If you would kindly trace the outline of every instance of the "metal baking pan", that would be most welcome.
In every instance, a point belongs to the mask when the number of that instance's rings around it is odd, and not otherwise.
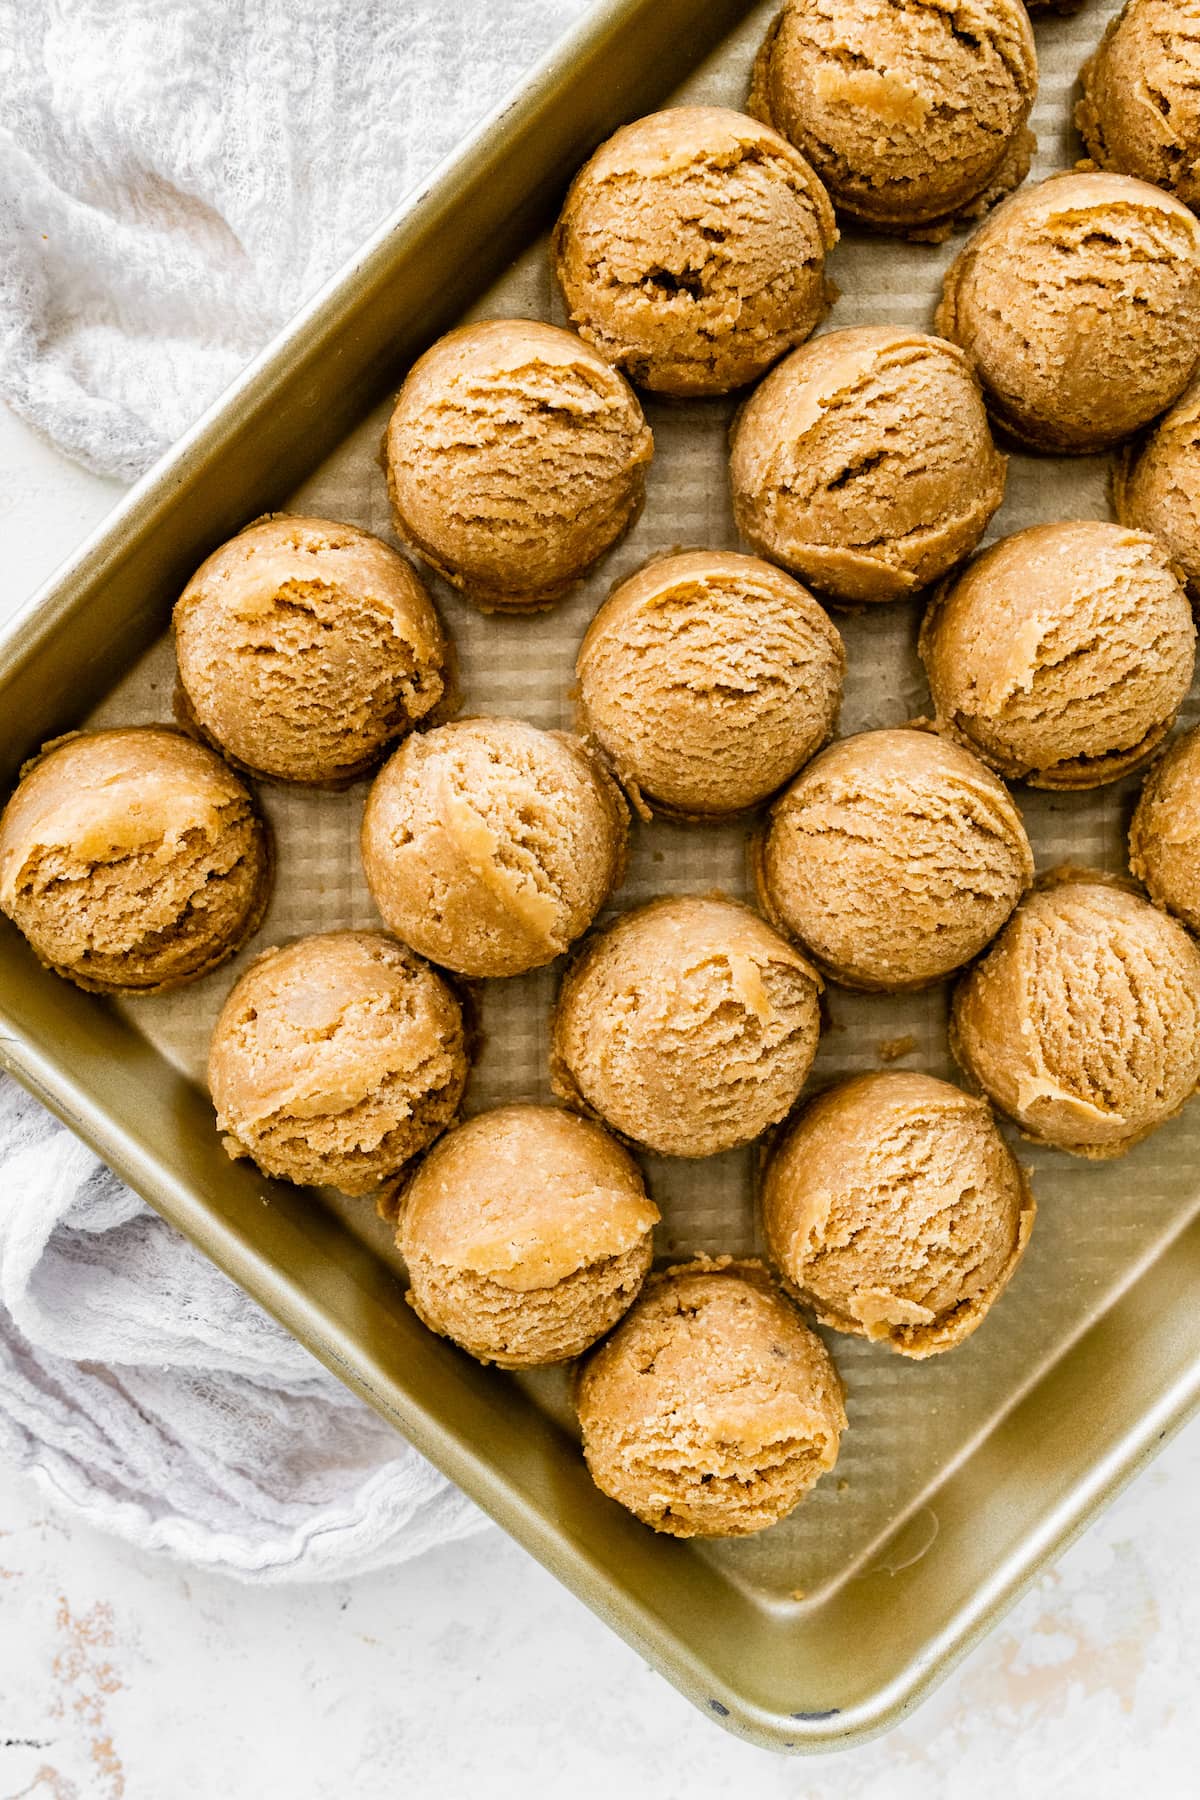
[[[420,1326],[402,1300],[402,1274],[385,1232],[363,1206],[268,1182],[224,1156],[198,1072],[206,1026],[232,978],[228,970],[178,995],[120,1003],[85,995],[40,969],[11,926],[0,926],[0,1054],[5,1065],[146,1197],[707,1713],[738,1734],[777,1749],[827,1749],[886,1728],[916,1702],[1200,1402],[1200,1120],[1186,1114],[1122,1162],[1098,1167],[1027,1148],[1042,1212],[1026,1262],[993,1318],[954,1354],[915,1366],[851,1339],[834,1342],[849,1387],[851,1424],[840,1464],[790,1520],[754,1541],[706,1546],[658,1539],[594,1490],[575,1445],[563,1381],[486,1371]],[[6,787],[40,742],[83,721],[170,716],[169,609],[188,575],[214,546],[256,515],[291,502],[387,532],[386,497],[373,458],[388,398],[413,355],[468,308],[555,312],[540,234],[578,163],[616,123],[659,105],[676,89],[738,105],[771,7],[730,0],[605,0],[266,351],[9,627],[0,645],[0,771]],[[659,447],[642,522],[587,586],[544,622],[483,620],[442,591],[472,707],[568,724],[570,657],[591,611],[613,578],[672,542],[735,542],[724,489],[724,431],[733,403],[648,404]],[[258,941],[372,917],[351,850],[361,787],[345,797],[263,792],[280,844],[280,890]],[[750,1155],[738,1153],[705,1166],[650,1162],[651,1185],[665,1212],[661,1251],[754,1250]],[[849,235],[832,267],[845,292],[832,321],[926,323],[943,252]],[[878,1064],[883,1036],[910,1035],[916,1064],[947,1074],[944,990],[898,1002],[832,994],[818,1078]],[[843,730],[908,718],[922,705],[910,607],[844,621],[852,661]],[[477,1102],[545,1092],[545,1011],[553,974],[490,985],[483,1003],[485,1050]],[[623,905],[666,886],[745,888],[739,836],[659,824],[639,831]],[[1021,795],[1040,863],[1070,855],[1119,867],[1128,787],[1095,798]],[[1112,6],[1040,28],[1042,173],[1075,154],[1066,129],[1070,80]],[[1105,512],[1105,466],[1015,458],[1000,531],[1058,512]]]

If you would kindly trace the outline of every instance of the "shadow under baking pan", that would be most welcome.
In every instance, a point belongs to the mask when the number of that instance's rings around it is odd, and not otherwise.
[[[11,927],[0,926],[0,1054],[12,1070],[156,1205],[691,1697],[730,1729],[776,1748],[828,1748],[881,1729],[919,1698],[1200,1396],[1200,1320],[1192,1298],[1200,1271],[1200,1118],[1186,1114],[1118,1164],[1090,1164],[1016,1145],[1033,1172],[1040,1213],[1029,1253],[993,1317],[954,1354],[917,1365],[855,1339],[830,1338],[848,1387],[850,1427],[838,1465],[788,1521],[753,1540],[705,1545],[657,1539],[594,1490],[578,1453],[563,1372],[514,1377],[484,1369],[422,1328],[403,1301],[403,1266],[370,1204],[271,1183],[221,1150],[202,1078],[209,1030],[232,979],[260,947],[306,931],[377,923],[358,863],[362,785],[340,794],[262,789],[280,851],[278,888],[259,934],[233,965],[179,993],[123,1003],[83,995],[39,969]],[[183,580],[214,545],[264,509],[284,505],[391,533],[377,453],[390,393],[412,354],[458,316],[561,316],[540,233],[572,169],[615,121],[655,106],[690,69],[686,96],[740,105],[754,48],[773,8],[676,0],[622,0],[601,7],[252,368],[24,614],[0,646],[0,760],[7,775],[46,737],[75,725],[169,718],[175,670],[164,628]],[[590,614],[613,583],[655,552],[687,545],[736,545],[724,473],[730,402],[649,402],[657,449],[644,512],[631,534],[559,609],[536,620],[482,617],[438,582],[433,586],[458,644],[467,708],[569,727],[574,654]],[[663,1259],[760,1249],[753,1204],[754,1151],[693,1163],[647,1158]],[[949,1076],[944,989],[892,999],[832,992],[813,1085],[880,1064],[910,1039],[897,1064]],[[481,1054],[468,1105],[547,1097],[548,1021],[558,970],[483,985]],[[928,702],[915,652],[916,608],[897,606],[838,617],[850,658],[842,732],[904,722]],[[831,322],[927,325],[943,262],[954,251],[847,236],[834,259],[844,294]],[[691,827],[639,824],[620,908],[669,890],[746,893],[744,826]],[[1040,867],[1068,858],[1119,869],[1130,788],[1085,796],[1020,795]],[[1016,458],[994,536],[1046,517],[1105,514],[1104,464]],[[1040,102],[1050,120],[1066,103],[1068,54],[1058,33]]]

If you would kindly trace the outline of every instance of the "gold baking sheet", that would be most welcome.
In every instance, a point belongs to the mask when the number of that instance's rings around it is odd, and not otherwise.
[[[1133,1443],[1109,1470],[1113,1436],[1146,1437],[1146,1400],[1182,1412],[1177,1385],[1195,1382],[1200,1333],[1171,1331],[1171,1363],[1147,1340],[1146,1317],[1165,1331],[1200,1251],[1183,1233],[1200,1208],[1200,1105],[1117,1163],[1090,1164],[1018,1143],[1041,1206],[1029,1253],[1003,1301],[978,1333],[953,1354],[916,1365],[853,1338],[829,1337],[848,1389],[850,1427],[837,1468],[785,1524],[747,1542],[685,1546],[657,1542],[590,1491],[581,1473],[561,1374],[519,1378],[474,1368],[451,1347],[422,1336],[398,1298],[401,1265],[367,1203],[284,1192],[203,1152],[209,1194],[255,1193],[262,1219],[237,1227],[249,1269],[217,1241],[205,1244],[485,1502],[505,1512],[456,1459],[412,1425],[412,1405],[454,1430],[450,1389],[468,1388],[492,1418],[487,1434],[463,1426],[469,1457],[521,1466],[537,1495],[506,1491],[517,1512],[531,1504],[559,1552],[545,1557],[725,1723],[769,1742],[819,1746],[878,1727],[966,1642],[987,1609],[1031,1567],[1036,1544],[1078,1523],[1086,1483],[1129,1471]],[[571,727],[573,657],[590,616],[613,584],[655,552],[692,545],[736,546],[726,483],[726,434],[734,401],[646,403],[657,446],[644,511],[632,533],[561,607],[537,618],[483,617],[433,577],[430,582],[457,643],[467,710],[516,715],[546,727]],[[201,1089],[209,1029],[234,975],[262,946],[304,932],[376,922],[356,853],[365,784],[340,794],[261,789],[279,843],[278,887],[260,932],[235,965],[180,993],[111,1005],[58,993],[58,1001],[108,1025],[116,1070],[138,1064],[185,1101],[186,1126],[156,1151],[184,1183],[211,1118]],[[663,1211],[659,1256],[757,1250],[752,1149],[697,1163],[646,1157],[650,1186]],[[824,328],[883,322],[928,329],[943,269],[963,239],[935,248],[847,232],[830,263],[842,295]],[[896,1065],[953,1077],[945,1036],[947,989],[893,998],[831,990],[814,1083],[882,1065],[882,1044],[911,1034],[915,1048]],[[558,968],[481,987],[483,1050],[468,1093],[470,1111],[517,1098],[548,1098],[548,1022]],[[841,733],[909,720],[928,706],[915,646],[919,607],[902,605],[836,616],[850,655]],[[616,910],[665,892],[720,891],[747,896],[744,828],[635,824],[630,868]],[[394,380],[378,381],[371,411],[282,503],[393,537],[378,451]],[[1119,871],[1135,781],[1090,795],[1017,793],[1041,869],[1065,859]],[[1077,18],[1039,23],[1038,176],[1068,165],[1080,151],[1068,124],[1077,67],[1115,6],[1094,3]],[[1108,516],[1106,459],[1054,460],[1013,455],[1006,499],[989,537],[1055,518]],[[327,1265],[368,1271],[379,1316],[370,1324],[334,1292],[341,1348],[303,1307],[321,1283],[303,1254],[280,1299],[281,1253],[265,1221],[284,1214]],[[775,8],[754,6],[672,99],[743,105],[754,51]],[[160,637],[99,701],[89,724],[169,718],[174,674],[170,641]],[[564,322],[541,237],[473,303],[466,317],[522,315]],[[658,4],[663,86],[629,111],[660,103],[689,56],[688,7]],[[191,525],[203,549],[262,509],[262,495],[218,484],[221,499]],[[148,1196],[206,1242],[214,1201],[185,1216],[155,1174],[134,1170]],[[635,41],[653,7],[643,2],[599,10]],[[366,1370],[381,1354],[410,1385],[401,1405]],[[51,711],[57,730],[80,722],[69,681]],[[311,370],[313,403],[339,378],[332,355]],[[60,1092],[14,1048],[9,1058],[68,1112]],[[181,559],[157,583],[160,619],[178,587]],[[44,986],[7,937],[4,969]],[[1095,1402],[1105,1392],[1092,1437],[1072,1380]],[[566,57],[552,79],[561,100],[581,65]],[[427,335],[408,301],[405,328],[414,347]],[[582,120],[574,160],[590,142]],[[600,1570],[593,1537],[613,1564]],[[603,102],[626,112],[620,90]],[[483,1439],[505,1437],[503,1457]]]

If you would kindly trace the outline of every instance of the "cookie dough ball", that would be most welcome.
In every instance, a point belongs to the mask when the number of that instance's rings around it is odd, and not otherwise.
[[[564,978],[554,1019],[551,1061],[554,1090],[562,1097],[593,1112],[633,1141],[661,1154],[693,1158],[708,1156],[750,1141],[788,1112],[804,1084],[818,1045],[820,980],[805,960],[746,907],[722,900],[684,896],[660,899],[624,915],[591,942]]]
[[[1099,47],[1080,72],[1084,95],[1076,109],[1076,122],[1089,155],[1100,167],[1134,176],[1173,193],[1190,207],[1200,206],[1200,4],[1195,0],[1130,0],[1110,22]]]
[[[615,1324],[635,1297],[651,1264],[653,1228],[659,1218],[632,1157],[596,1124],[556,1108],[517,1104],[479,1115],[445,1136],[422,1162],[404,1199],[398,1240],[410,1274],[409,1302],[425,1324],[485,1362],[518,1367],[560,1362],[580,1354]]]
[[[969,752],[926,731],[898,728],[860,734],[837,742],[811,763],[777,802],[756,859],[760,898],[768,917],[800,942],[822,970],[844,985],[887,992],[922,987],[943,978],[978,954],[1004,925],[1033,876],[1033,858],[1019,812],[1001,782]]]
[[[938,721],[1004,776],[1046,789],[1088,789],[1114,780],[1145,763],[1168,733],[1192,680],[1196,636],[1189,602],[1160,544],[1146,534],[1099,520],[1036,526],[994,544],[931,604],[921,628],[920,648]]]
[[[180,683],[187,711],[208,737],[242,767],[277,781],[343,785],[370,769],[390,744],[441,701],[446,685],[446,646],[432,603],[410,564],[384,542],[351,526],[286,514],[258,521],[218,549],[192,577],[174,609],[174,624]]]
[[[210,1046],[208,1078],[218,1124],[231,1159],[248,1157],[266,1174],[289,1182],[331,1185],[350,1195],[368,1194],[393,1178],[456,1117],[469,1069],[460,1004],[445,982],[405,946],[378,932],[339,931],[305,938],[261,954],[235,984],[217,1020]]]
[[[629,815],[616,785],[577,739],[514,720],[487,717],[462,719],[406,740],[380,773],[369,794],[362,827],[363,868],[375,903],[389,928],[431,960],[463,975],[479,977],[515,975],[548,963],[585,930],[623,877]]]
[[[1183,574],[1193,601],[1200,601],[1200,384],[1194,383],[1147,437],[1121,454],[1113,475],[1113,496],[1116,513],[1122,524],[1153,534],[1163,543],[1177,569]]]
[[[926,335],[884,326],[831,332],[795,352],[756,389],[735,422],[729,468],[737,528],[756,550],[791,569],[837,602],[890,601],[908,596],[946,573],[974,548],[1005,495],[1006,459],[995,450],[979,388],[965,356],[956,346]]]
[[[846,1423],[843,1387],[828,1351],[756,1263],[700,1260],[650,1278],[641,1297],[614,1333],[585,1361],[577,1381],[576,1399],[588,1469],[599,1488],[655,1530],[680,1538],[748,1536],[783,1519],[834,1463]]]
[[[640,509],[654,442],[636,398],[623,378],[574,334],[535,320],[496,320],[462,327],[441,338],[416,362],[399,393],[386,434],[385,459],[397,533],[443,576],[485,611],[541,610],[557,602],[626,531]]]
[[[1015,438],[1034,449],[1075,455],[1102,451],[1134,434],[1175,400],[1191,378],[1200,345],[1200,224],[1182,203],[1158,189],[1119,174],[1064,173],[1026,189],[1005,203],[972,237],[947,272],[935,329],[965,349],[977,369],[992,416]]]
[[[1033,1139],[1089,1158],[1120,1156],[1181,1109],[1200,1081],[1200,951],[1182,928],[1141,897],[1086,871],[1065,871],[1065,876],[1037,890],[1025,901],[987,957],[965,976],[954,997],[951,1044],[964,1071]]]
[[[936,241],[948,235],[956,220],[977,214],[1025,179],[1036,142],[1026,125],[1037,89],[1037,59],[1029,20],[1019,0],[954,0],[954,4],[929,6],[916,0],[789,0],[770,28],[756,61],[749,111],[769,121],[811,161],[839,211],[870,227]]]
[[[831,735],[840,706],[845,657],[841,638],[821,607],[803,587],[758,558],[707,549],[656,559],[620,586],[596,614],[581,647],[576,667],[583,729],[600,748],[645,816],[656,808],[687,818],[715,818],[755,806],[795,773]]]
[[[885,1343],[904,1356],[921,1359],[954,1347],[978,1327],[1012,1276],[1032,1229],[1035,1207],[1025,1178],[994,1123],[988,1104],[921,1072],[870,1073],[841,1083],[808,1104],[773,1149],[762,1187],[763,1224],[770,1252],[789,1290],[827,1326]]]
[[[808,337],[831,303],[823,262],[838,237],[828,197],[805,159],[772,129],[744,115],[715,107],[684,107],[652,115],[624,127],[599,148],[572,184],[554,235],[555,269],[571,321],[600,353],[645,388],[672,395],[720,394],[754,380],[784,352]]]
[[[1190,929],[1200,934],[1200,727],[1179,737],[1148,773],[1132,823],[1129,840],[1130,867],[1156,904],[1176,915]]]
[[[271,841],[248,790],[216,754],[168,727],[150,726],[76,734],[51,742],[26,768],[0,819],[0,906],[30,943],[41,962],[80,987],[95,992],[151,992],[177,987],[207,974],[243,946],[261,920],[271,885]]]

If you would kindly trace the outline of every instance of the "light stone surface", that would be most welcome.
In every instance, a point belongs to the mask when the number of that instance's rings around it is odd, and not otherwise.
[[[1133,1791],[1179,1800],[1193,1794],[1200,1735],[1194,1676],[1200,1656],[1200,1575],[1194,1555],[1194,1497],[1200,1477],[1200,1431],[1193,1426],[1036,1587],[920,1711],[883,1739],[840,1754],[795,1761],[735,1741],[705,1719],[498,1530],[390,1573],[317,1588],[249,1589],[142,1555],[57,1517],[26,1479],[0,1467],[0,1796],[14,1800],[380,1800],[410,1794],[428,1800],[518,1800],[560,1789],[576,1800],[702,1800],[752,1791],[758,1800],[1006,1800],[1117,1800]]]

